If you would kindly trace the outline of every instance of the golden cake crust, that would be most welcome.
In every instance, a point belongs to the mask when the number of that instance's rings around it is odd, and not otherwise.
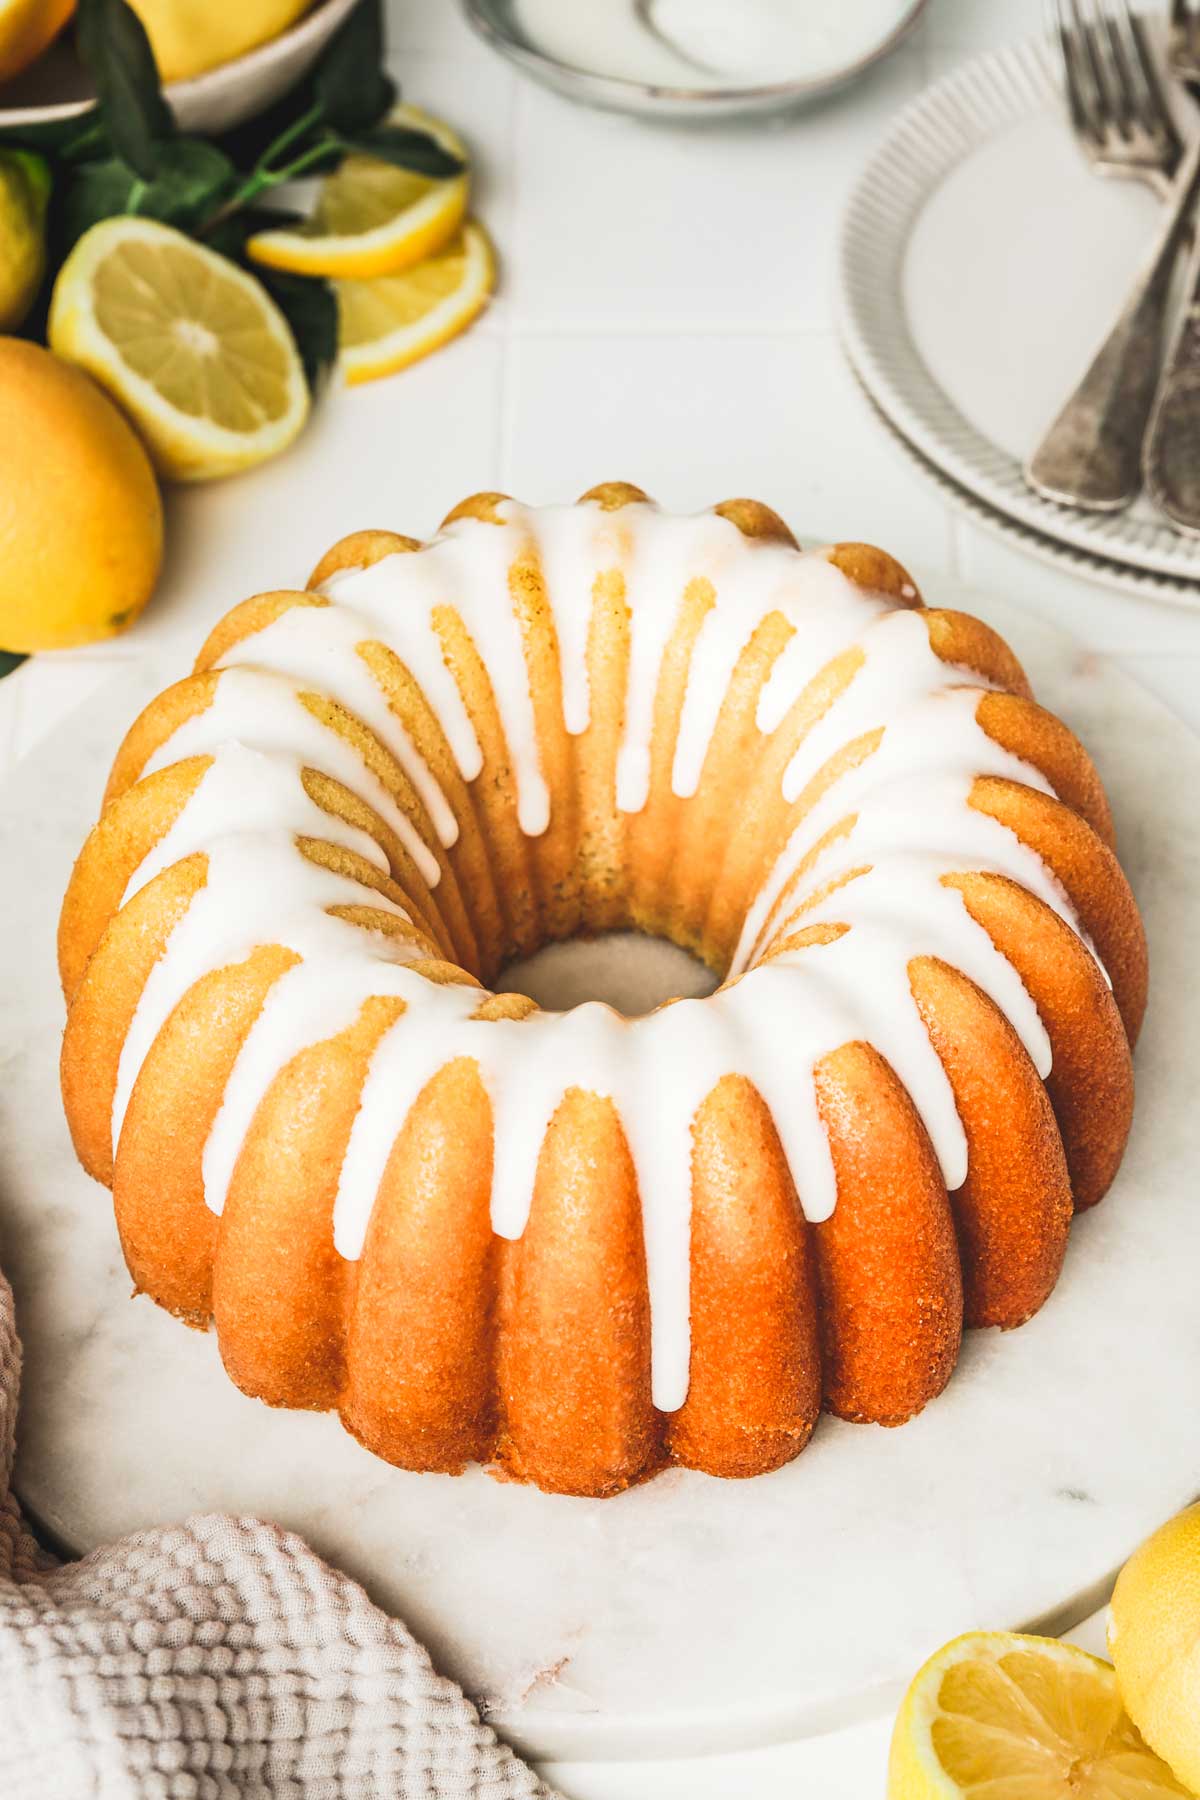
[[[123,1249],[137,1288],[194,1325],[215,1321],[224,1365],[241,1388],[275,1406],[329,1409],[374,1453],[410,1469],[458,1471],[474,1460],[557,1493],[613,1494],[671,1462],[735,1478],[775,1469],[804,1449],[823,1406],[847,1419],[901,1424],[940,1392],[953,1371],[963,1326],[1018,1326],[1045,1302],[1060,1271],[1073,1210],[1095,1204],[1115,1175],[1133,1114],[1131,1054],[1146,1001],[1147,955],[1138,911],[1115,856],[1111,814],[1092,761],[1066,726],[1037,705],[1009,647],[978,619],[923,605],[907,571],[872,545],[840,543],[822,554],[873,608],[914,614],[950,684],[979,683],[973,721],[1001,760],[968,782],[965,808],[1033,853],[1064,908],[995,868],[950,862],[940,880],[1012,970],[1043,1025],[1053,1061],[1043,1079],[1012,1021],[970,975],[939,954],[912,955],[906,979],[967,1144],[967,1176],[952,1192],[916,1101],[878,1046],[852,1034],[813,1064],[815,1103],[837,1184],[830,1216],[808,1219],[785,1151],[783,1122],[751,1078],[732,1070],[713,1083],[690,1121],[689,1378],[680,1405],[655,1406],[653,1284],[631,1124],[612,1095],[568,1084],[536,1145],[532,1200],[519,1236],[493,1229],[495,1126],[490,1088],[471,1054],[450,1055],[399,1116],[358,1254],[336,1246],[339,1183],[381,1045],[421,1020],[399,993],[380,992],[279,1064],[255,1108],[218,1214],[206,1200],[206,1154],[247,1046],[305,956],[269,940],[205,970],[172,1004],[129,1081],[122,1055],[174,935],[219,875],[212,848],[191,848],[138,884],[139,871],[191,814],[221,752],[171,753],[220,708],[230,680],[261,677],[255,644],[303,611],[338,608],[345,583],[423,552],[418,540],[367,530],[342,539],[315,568],[308,590],[265,593],[236,606],[211,632],[192,673],[159,696],[128,731],[63,905],[58,947],[68,1014],[62,1061],[63,1098],[80,1161],[112,1190]],[[549,810],[544,830],[521,827],[522,776],[502,679],[449,596],[431,607],[430,626],[478,746],[479,772],[464,773],[462,744],[422,680],[400,620],[388,640],[366,632],[355,654],[454,817],[451,835],[400,751],[334,693],[298,676],[288,691],[310,730],[337,742],[336,767],[299,766],[303,805],[329,824],[295,833],[294,854],[357,897],[326,908],[430,986],[464,990],[483,1029],[518,1030],[538,1013],[529,1000],[486,992],[503,965],[550,940],[626,926],[672,938],[721,972],[817,957],[856,928],[836,914],[858,891],[853,805],[804,851],[752,926],[747,919],[802,822],[871,770],[889,726],[851,733],[792,794],[788,776],[802,747],[864,679],[865,638],[822,658],[768,731],[763,700],[798,631],[786,613],[766,606],[731,661],[694,792],[681,791],[677,762],[696,664],[717,610],[719,581],[699,570],[680,593],[654,686],[644,805],[617,804],[637,645],[629,574],[598,566],[586,618],[587,723],[568,729],[562,648],[545,564],[529,536],[508,562],[507,590]],[[791,554],[791,531],[762,503],[736,498],[713,509],[751,546]],[[582,497],[614,530],[648,506],[639,488],[610,482]],[[452,509],[446,526],[513,529],[507,498],[484,492]],[[350,753],[366,773],[347,786]],[[125,1106],[114,1159],[112,1119]]]

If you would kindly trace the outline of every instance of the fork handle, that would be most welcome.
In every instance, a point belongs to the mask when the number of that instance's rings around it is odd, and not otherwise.
[[[1151,419],[1144,455],[1144,473],[1148,495],[1159,510],[1187,535],[1200,535],[1200,235],[1189,264],[1184,305],[1179,318]]]
[[[1200,189],[1200,142],[1198,138],[1190,147],[1175,179],[1170,207],[1129,299],[1083,378],[1026,465],[1025,480],[1036,492],[1053,501],[1095,511],[1117,511],[1134,499],[1142,484],[1142,446],[1157,387],[1172,277],[1179,251],[1188,238]]]

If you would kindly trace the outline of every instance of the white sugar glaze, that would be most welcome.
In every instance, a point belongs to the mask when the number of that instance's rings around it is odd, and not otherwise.
[[[458,1056],[476,1059],[494,1119],[493,1228],[510,1239],[525,1229],[544,1132],[569,1087],[613,1097],[628,1139],[642,1200],[651,1313],[653,1400],[664,1411],[680,1407],[688,1391],[691,1126],[700,1103],[725,1074],[747,1076],[769,1105],[807,1218],[826,1219],[837,1200],[832,1159],[817,1107],[813,1069],[850,1039],[870,1041],[892,1065],[914,1099],[951,1190],[965,1180],[968,1150],[950,1086],[918,1014],[906,973],[914,956],[933,955],[963,971],[1007,1016],[1043,1077],[1051,1069],[1048,1036],[1021,979],[941,877],[952,872],[993,871],[1022,884],[1084,937],[1066,894],[1036,854],[1003,825],[967,804],[974,778],[994,774],[1051,792],[1043,776],[994,742],[976,722],[980,678],[935,656],[922,614],[860,590],[823,556],[749,539],[716,513],[674,519],[640,503],[609,513],[594,504],[529,511],[506,501],[500,523],[461,519],[427,546],[330,579],[322,605],[294,607],[225,655],[211,706],[178,728],[147,770],[199,754],[212,758],[188,804],[131,880],[125,899],[182,856],[205,851],[208,875],[147,982],[122,1054],[112,1121],[115,1145],[141,1065],[174,1006],[197,980],[269,943],[288,947],[298,960],[272,987],[239,1055],[203,1156],[206,1201],[220,1212],[254,1113],[279,1070],[305,1047],[348,1028],[369,996],[395,995],[405,1009],[376,1046],[340,1175],[332,1228],[339,1253],[359,1257],[390,1153],[411,1105],[438,1070]],[[841,748],[872,733],[879,744],[810,805],[750,907],[726,983],[708,998],[682,1000],[630,1021],[598,1002],[521,1019],[479,1019],[477,985],[433,983],[412,963],[441,953],[393,900],[302,855],[296,838],[325,839],[388,869],[377,842],[318,807],[303,786],[304,769],[321,771],[352,791],[399,836],[432,887],[440,874],[434,846],[451,847],[459,830],[450,801],[358,652],[365,641],[388,645],[424,693],[465,782],[481,774],[483,754],[438,633],[442,608],[458,615],[490,675],[514,771],[521,829],[536,837],[551,820],[519,616],[509,570],[540,564],[561,660],[563,723],[576,736],[589,725],[588,634],[597,576],[620,569],[630,616],[630,652],[615,796],[620,810],[637,813],[647,802],[655,693],[685,595],[710,603],[693,643],[671,778],[677,796],[695,794],[729,679],[756,626],[778,612],[794,630],[760,690],[755,721],[764,735],[779,729],[797,698],[829,660],[857,646],[862,665],[797,747],[782,778],[785,798],[795,800]],[[363,722],[397,761],[424,808],[426,839],[352,745],[300,703],[301,693],[327,696]],[[804,924],[847,927],[833,942],[767,953],[802,907]],[[408,934],[366,929],[329,913],[337,905],[368,906],[411,922]]]

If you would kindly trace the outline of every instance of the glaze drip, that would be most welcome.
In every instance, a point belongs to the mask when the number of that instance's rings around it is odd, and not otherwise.
[[[145,986],[122,1053],[113,1112],[114,1146],[142,1063],[175,1005],[203,975],[277,943],[297,960],[274,984],[240,1051],[203,1156],[206,1202],[221,1212],[253,1116],[279,1070],[304,1049],[350,1026],[369,997],[395,996],[404,1009],[376,1046],[338,1180],[332,1234],[342,1257],[359,1257],[391,1151],[410,1108],[439,1068],[459,1057],[474,1058],[491,1103],[494,1124],[493,1229],[517,1239],[528,1220],[542,1138],[565,1092],[574,1087],[612,1097],[625,1130],[641,1194],[651,1315],[653,1399],[664,1412],[679,1408],[688,1392],[691,1125],[704,1098],[727,1074],[747,1077],[770,1107],[805,1216],[825,1220],[836,1205],[836,1179],[814,1089],[816,1065],[847,1041],[866,1040],[888,1060],[914,1100],[950,1190],[966,1179],[967,1144],[949,1083],[913,1000],[907,969],[915,957],[938,957],[964,973],[1005,1013],[1041,1076],[1050,1072],[1050,1043],[1029,993],[945,876],[986,872],[1020,883],[1083,937],[1067,894],[1034,851],[970,800],[976,777],[993,776],[1051,793],[1044,776],[995,742],[976,721],[987,686],[934,654],[923,612],[856,586],[824,555],[748,538],[717,513],[672,519],[647,504],[526,509],[505,501],[497,523],[460,518],[427,547],[332,577],[318,606],[294,606],[221,658],[213,700],[160,747],[144,774],[195,755],[208,759],[189,802],[131,879],[125,899],[184,856],[203,855],[206,877]],[[724,984],[709,998],[676,1001],[633,1021],[598,1003],[520,1018],[479,1018],[486,995],[471,981],[431,981],[420,964],[440,955],[418,918],[354,867],[396,877],[377,839],[311,798],[306,770],[335,779],[395,835],[434,894],[463,826],[424,748],[400,721],[362,652],[365,644],[389,648],[425,698],[463,783],[486,779],[485,757],[447,645],[446,617],[459,621],[488,674],[512,769],[520,829],[531,841],[548,832],[555,810],[530,682],[518,583],[532,571],[554,637],[565,733],[583,743],[593,716],[588,641],[598,597],[615,583],[627,620],[627,660],[613,799],[621,815],[639,815],[650,797],[661,674],[687,606],[701,604],[670,762],[670,791],[684,803],[698,795],[730,682],[758,626],[778,615],[787,636],[759,689],[752,716],[763,752],[831,664],[847,658],[842,683],[782,764],[781,794],[796,822],[748,903]],[[333,701],[375,735],[416,797],[408,809],[348,738],[315,716],[304,696]],[[317,839],[345,853],[336,872],[301,852],[297,841]],[[394,930],[349,921],[329,909],[366,906]]]

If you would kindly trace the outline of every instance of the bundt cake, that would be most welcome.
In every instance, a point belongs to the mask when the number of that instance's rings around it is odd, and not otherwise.
[[[1098,1201],[1117,1170],[1132,1117],[1131,1060],[1147,986],[1145,943],[1096,771],[1073,734],[1039,707],[1006,644],[974,617],[924,606],[898,563],[861,543],[804,553],[769,508],[738,499],[696,516],[666,516],[636,488],[610,483],[571,506],[531,509],[488,493],[457,506],[430,544],[374,530],[343,539],[318,566],[307,591],[258,594],[220,620],[189,676],[154,700],[128,733],[63,904],[59,953],[68,1009],[62,1064],[64,1103],[80,1160],[112,1190],[123,1250],[137,1288],[194,1325],[214,1320],[225,1365],[241,1389],[277,1406],[332,1409],[370,1450],[407,1469],[460,1471],[471,1459],[554,1492],[607,1495],[673,1462],[729,1477],[766,1472],[797,1456],[824,1405],[846,1419],[899,1424],[940,1391],[955,1365],[962,1325],[1018,1326],[1054,1288],[1073,1211]],[[718,991],[627,1020],[597,1001],[557,1014],[488,988],[506,964],[550,940],[631,927],[685,946],[722,978]]]

